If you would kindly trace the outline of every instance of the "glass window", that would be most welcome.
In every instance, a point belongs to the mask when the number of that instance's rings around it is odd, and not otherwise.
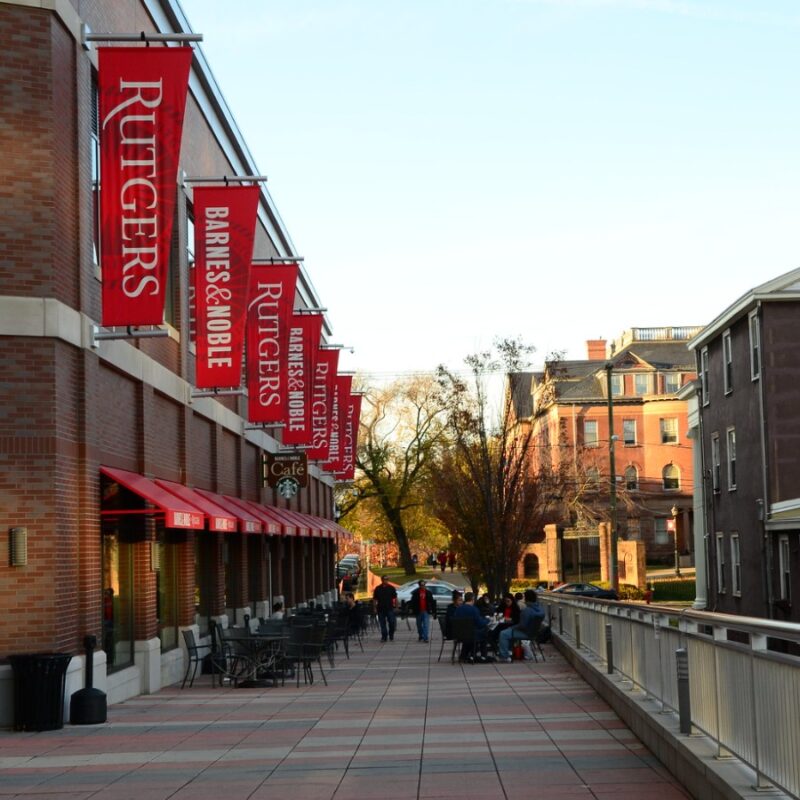
[[[599,487],[601,477],[599,469],[596,467],[591,467],[586,470],[587,480],[590,488],[595,488]]]
[[[668,464],[662,469],[663,487],[666,490],[678,490],[680,487],[680,470],[674,464]]]
[[[195,244],[195,235],[193,213],[191,205],[187,203],[186,213],[187,217],[186,253],[189,281],[188,280],[189,325],[190,342],[195,342],[196,321],[195,314],[195,277],[194,273],[195,263],[195,256],[194,252]]]
[[[134,660],[134,545],[125,534],[114,528],[105,531],[102,539],[103,559],[103,648],[106,654],[108,671],[110,672],[132,665]]]
[[[656,517],[654,521],[654,538],[655,544],[668,544],[670,540],[669,532],[667,526],[667,518]]]
[[[732,581],[732,592],[734,595],[741,596],[741,561],[740,554],[739,537],[738,533],[731,534],[731,559]]]
[[[732,341],[730,331],[726,331],[723,335],[722,339],[724,367],[724,390],[726,394],[730,393],[733,389],[732,376],[733,365],[732,348]]]
[[[636,445],[636,419],[623,419],[623,441],[625,445]]]
[[[215,577],[218,573],[218,550],[221,545],[220,538],[224,541],[224,537],[209,536],[197,531],[194,535],[195,549],[195,622],[199,627],[201,635],[206,635],[209,631],[209,621],[214,612],[213,602],[215,585]]]
[[[701,389],[702,401],[703,405],[708,405],[710,401],[709,394],[709,361],[708,350],[705,346],[701,351],[700,358],[700,369]]]
[[[725,556],[724,537],[722,533],[717,533],[716,535],[717,587],[718,593],[726,593],[725,567]]]
[[[624,393],[624,376],[619,374],[611,374],[611,380],[612,396],[622,396]]]
[[[664,373],[664,392],[668,394],[676,393],[681,387],[681,377],[680,373]]]
[[[667,443],[674,444],[678,442],[678,422],[677,418],[662,418],[660,421],[660,426],[661,442],[665,444]]]
[[[756,312],[752,312],[749,317],[750,350],[751,362],[751,376],[752,380],[757,380],[760,376],[760,336],[759,319]]]
[[[721,465],[720,454],[720,442],[718,433],[713,433],[711,437],[711,451],[712,473],[712,489],[715,493],[720,491],[720,469]]]
[[[728,484],[729,491],[736,489],[736,436],[734,428],[729,428],[727,432]]]
[[[178,643],[178,540],[186,534],[160,530],[157,541],[151,543],[151,566],[156,575],[156,613],[158,621],[158,629],[162,652],[176,647]]]
[[[584,445],[587,447],[598,447],[598,424],[596,420],[584,420]]]
[[[627,522],[627,530],[628,538],[634,540],[639,540],[641,535],[640,526],[640,518],[629,518]]]
[[[647,374],[640,374],[634,374],[634,390],[635,394],[640,396],[649,393],[650,376]]]
[[[638,489],[638,472],[635,466],[631,465],[626,468],[624,475],[626,489],[634,491]]]
[[[791,580],[789,540],[787,536],[781,536],[779,540],[779,561],[780,583],[780,599],[784,600],[791,603]]]

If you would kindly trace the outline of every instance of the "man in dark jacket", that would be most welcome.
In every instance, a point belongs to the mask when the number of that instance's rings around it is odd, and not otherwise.
[[[484,662],[488,660],[487,651],[488,620],[482,615],[475,605],[475,600],[474,593],[468,591],[464,596],[464,603],[454,612],[453,619],[460,619],[465,618],[473,620],[475,628],[475,645],[479,652],[478,660]],[[470,662],[474,662],[474,654],[468,650],[465,654],[463,645],[462,647],[462,657]]]
[[[389,583],[387,575],[383,575],[381,579],[381,583],[376,587],[373,593],[373,600],[380,625],[381,631],[381,641],[386,643],[387,639],[393,642],[396,626],[395,608],[397,603],[397,593],[395,587]]]
[[[409,607],[412,614],[416,616],[416,624],[418,633],[419,641],[428,642],[429,638],[430,618],[436,615],[436,604],[432,593],[426,588],[426,584],[424,580],[420,580],[418,588],[414,589],[409,600]]]

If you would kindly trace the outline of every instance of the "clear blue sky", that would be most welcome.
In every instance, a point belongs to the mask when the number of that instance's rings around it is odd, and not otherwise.
[[[559,348],[581,359],[586,338],[614,338],[629,326],[706,324],[747,289],[800,265],[800,2],[794,0],[354,0],[180,0],[194,29],[204,34],[203,50],[268,186],[334,326],[334,341],[355,346],[356,354],[342,357],[343,368],[391,374],[431,368],[441,360],[453,365],[497,336],[520,335],[543,355]]]

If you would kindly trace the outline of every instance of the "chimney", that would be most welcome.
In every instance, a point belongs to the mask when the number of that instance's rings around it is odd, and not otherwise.
[[[587,359],[593,361],[606,361],[606,345],[607,343],[605,339],[595,339],[593,340],[587,340]]]

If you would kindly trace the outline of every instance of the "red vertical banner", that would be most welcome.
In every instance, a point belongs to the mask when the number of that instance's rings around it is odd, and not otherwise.
[[[333,401],[331,407],[330,447],[329,460],[323,464],[323,469],[331,473],[340,472],[343,468],[344,446],[344,434],[352,383],[352,376],[336,376],[334,383]]]
[[[312,392],[312,446],[307,452],[308,460],[327,461],[330,457],[330,446],[332,395],[338,368],[339,350],[320,350],[316,359]]]
[[[310,447],[313,443],[311,410],[315,364],[319,350],[323,319],[321,314],[294,314],[289,333],[288,356],[288,411],[286,423],[282,436],[282,443],[286,445]]]
[[[256,186],[223,186],[219,187],[197,187],[194,191],[195,235],[194,298],[195,320],[196,374],[195,385],[199,388],[238,387],[241,382],[241,369],[250,272],[260,189]]]
[[[102,324],[107,326],[124,325],[157,325],[163,323],[172,229],[177,191],[176,184],[189,73],[193,52],[191,48],[98,47],[98,73],[101,167],[101,212]]]
[[[352,481],[355,475],[355,464],[362,399],[361,395],[350,394],[347,405],[347,411],[342,440],[343,444],[342,457],[342,471],[336,473],[337,480]]]
[[[286,265],[252,265],[251,272],[247,325],[247,358],[248,420],[258,423],[281,423],[286,421],[288,393],[288,352],[289,332],[292,320],[298,268],[296,264]]]

